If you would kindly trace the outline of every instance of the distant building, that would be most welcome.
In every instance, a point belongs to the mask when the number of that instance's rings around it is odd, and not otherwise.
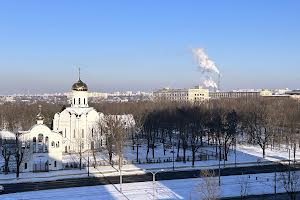
[[[174,89],[164,88],[154,92],[153,91],[154,99],[157,100],[173,101],[188,102],[199,102],[204,101],[209,99],[209,90],[207,89],[205,89],[200,86],[196,86],[195,88],[187,89]]]
[[[238,91],[220,92],[211,92],[209,93],[209,97],[212,99],[232,98],[256,98],[264,96],[272,96],[272,92],[268,90],[262,90],[260,91]]]
[[[108,93],[93,92],[91,92],[87,95],[91,98],[95,98],[106,99],[108,98]]]
[[[289,91],[284,94],[291,96],[289,97],[300,99],[300,90],[291,90],[293,91]]]

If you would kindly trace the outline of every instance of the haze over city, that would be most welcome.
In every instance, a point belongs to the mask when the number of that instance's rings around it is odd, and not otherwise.
[[[70,83],[77,80],[77,66],[81,67],[83,80],[88,83],[90,90],[108,92],[114,91],[139,90],[152,91],[159,88],[166,87],[184,88],[200,84],[203,73],[199,69],[192,52],[193,48],[203,48],[207,54],[215,63],[221,73],[221,89],[226,90],[241,88],[286,88],[295,89],[299,88],[300,44],[299,36],[300,32],[300,5],[299,1],[264,1],[255,0],[251,1],[143,1],[126,2],[122,1],[111,1],[107,2],[99,1],[50,1],[46,2],[34,1],[0,1],[0,64],[1,68],[0,83],[0,94],[27,93],[65,92],[70,90]]]

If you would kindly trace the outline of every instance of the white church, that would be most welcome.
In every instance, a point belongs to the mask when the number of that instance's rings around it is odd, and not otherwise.
[[[86,84],[82,82],[79,75],[79,79],[72,87],[72,91],[71,106],[54,115],[53,124],[53,131],[43,123],[44,118],[40,107],[40,113],[37,116],[37,123],[29,131],[20,131],[22,140],[30,143],[29,147],[31,152],[24,162],[22,169],[22,171],[41,171],[58,170],[63,169],[63,153],[75,153],[80,151],[84,151],[92,149],[98,149],[105,145],[105,134],[101,134],[101,138],[93,141],[93,136],[99,129],[99,123],[103,122],[105,116],[102,112],[97,112],[93,107],[89,107],[88,100],[88,88]],[[134,125],[134,120],[132,115],[115,115],[115,117],[119,118],[126,128]]]

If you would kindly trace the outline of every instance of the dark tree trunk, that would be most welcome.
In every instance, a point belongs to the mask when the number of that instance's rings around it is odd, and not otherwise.
[[[153,142],[152,147],[152,157],[154,160],[155,156],[155,144]]]
[[[177,152],[177,159],[179,157],[180,145],[181,140],[178,141]]]
[[[137,149],[136,154],[136,162],[139,162],[139,144],[137,144],[136,151]]]
[[[195,160],[196,149],[194,145],[192,147],[192,165],[194,168]]]

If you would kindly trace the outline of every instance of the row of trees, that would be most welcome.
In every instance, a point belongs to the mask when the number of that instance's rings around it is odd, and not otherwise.
[[[299,136],[300,116],[299,101],[291,99],[269,98],[271,99],[262,98],[260,99],[231,99],[210,101],[201,104],[193,105],[184,103],[162,102],[154,104],[152,102],[144,103],[144,106],[133,106],[129,104],[124,104],[120,110],[126,110],[134,115],[136,122],[136,129],[132,133],[130,138],[132,143],[136,148],[137,156],[138,161],[138,148],[142,142],[147,145],[147,150],[146,159],[148,159],[150,151],[152,152],[152,158],[154,158],[155,149],[157,145],[161,145],[165,148],[169,144],[177,146],[177,157],[179,157],[179,150],[182,149],[183,153],[183,162],[186,161],[186,149],[192,150],[192,162],[194,165],[195,157],[195,152],[204,145],[214,145],[220,158],[228,159],[228,154],[230,147],[235,147],[237,142],[242,142],[257,145],[261,148],[263,157],[265,157],[265,151],[267,146],[280,148],[284,145],[285,148],[293,149],[295,157],[297,147],[300,145]]]
[[[147,148],[146,159],[155,158],[155,148],[159,145],[163,146],[164,154],[169,146],[176,146],[176,158],[180,157],[183,162],[187,162],[186,150],[192,151],[192,165],[194,165],[196,155],[200,148],[206,145],[214,145],[216,154],[220,159],[222,158],[226,161],[228,158],[229,149],[235,147],[237,142],[244,142],[261,146],[263,158],[264,157],[267,146],[282,148],[283,145],[288,148],[293,149],[295,158],[296,151],[300,146],[299,127],[300,121],[300,116],[299,101],[291,99],[275,98],[260,98],[256,99],[231,99],[213,100],[196,104],[173,102],[140,102],[118,103],[103,103],[91,105],[99,111],[108,114],[104,121],[99,124],[99,133],[105,134],[106,140],[106,147],[111,163],[113,153],[120,155],[123,153],[123,149],[125,142],[130,143],[132,147],[136,152],[136,160],[139,161],[139,149],[141,145],[146,145]],[[17,134],[17,130],[26,130],[35,123],[35,119],[37,112],[37,104],[28,105],[17,103],[9,103],[0,106],[0,115],[1,129],[5,128],[12,132]],[[45,104],[44,102],[43,107],[43,115],[45,115],[45,122],[50,128],[54,113],[58,112],[65,107],[61,105]],[[125,130],[120,119],[116,118],[115,114],[132,114],[135,121],[135,126],[130,130]],[[17,153],[7,152],[2,146],[1,150],[4,160],[8,159],[12,156],[16,157]],[[93,152],[96,164],[96,149]],[[92,140],[100,137],[93,136]]]

